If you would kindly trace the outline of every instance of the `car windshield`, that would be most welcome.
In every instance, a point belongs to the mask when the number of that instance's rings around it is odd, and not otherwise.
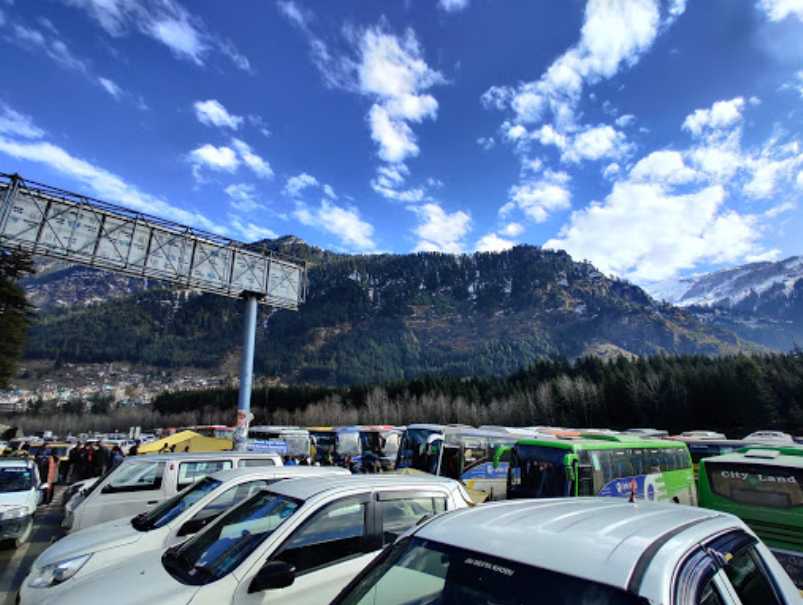
[[[151,510],[136,516],[132,520],[132,526],[139,531],[147,531],[159,528],[169,523],[200,500],[223,483],[210,477],[205,477],[180,493]]]
[[[31,468],[21,467],[6,467],[0,468],[0,493],[5,493],[27,491],[33,487],[33,474]]]
[[[374,565],[361,579],[335,601],[337,605],[504,605],[643,605],[645,601],[622,590],[588,580],[509,561],[484,554],[417,538],[400,541]]]
[[[179,581],[190,584],[203,584],[220,579],[234,569],[245,559],[284,522],[296,512],[301,505],[301,501],[267,491],[262,491],[226,513],[202,532],[178,547],[166,551],[162,558],[165,568]]]

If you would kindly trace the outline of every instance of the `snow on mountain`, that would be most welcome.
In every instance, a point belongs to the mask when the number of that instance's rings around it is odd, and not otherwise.
[[[756,262],[695,277],[680,278],[647,284],[643,286],[653,298],[681,306],[732,306],[754,294],[760,295],[781,285],[785,296],[790,295],[798,281],[803,278],[803,257],[798,256],[775,262]]]

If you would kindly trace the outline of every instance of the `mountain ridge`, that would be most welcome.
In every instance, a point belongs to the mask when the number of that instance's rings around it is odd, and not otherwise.
[[[626,281],[607,277],[588,262],[576,262],[565,252],[524,245],[502,252],[454,256],[436,253],[356,255],[334,253],[291,239],[259,241],[253,245],[295,255],[309,262],[309,296],[299,312],[260,310],[256,370],[292,382],[348,384],[397,380],[428,373],[460,375],[501,375],[514,371],[542,357],[559,356],[571,358],[591,353],[641,355],[687,353],[710,355],[761,350],[719,326],[703,322],[687,311],[654,301],[644,290]],[[84,307],[78,304],[43,307],[38,321],[30,330],[28,356],[76,362],[127,361],[167,366],[190,365],[215,368],[240,347],[241,308],[236,301],[185,290],[169,290],[156,286]],[[35,276],[26,285],[36,295],[42,278]]]

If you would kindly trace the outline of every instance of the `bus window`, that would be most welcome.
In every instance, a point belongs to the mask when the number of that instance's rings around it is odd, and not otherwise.
[[[767,465],[759,465],[724,463],[706,461],[706,471],[711,489],[716,494],[739,504],[776,508],[790,508],[803,505],[803,491],[800,486],[803,481],[803,470],[795,468],[776,467]]]

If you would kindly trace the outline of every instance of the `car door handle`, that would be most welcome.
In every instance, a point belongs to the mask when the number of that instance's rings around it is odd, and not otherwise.
[[[157,500],[154,500],[146,502],[146,505],[154,505],[158,503],[158,501]]]

